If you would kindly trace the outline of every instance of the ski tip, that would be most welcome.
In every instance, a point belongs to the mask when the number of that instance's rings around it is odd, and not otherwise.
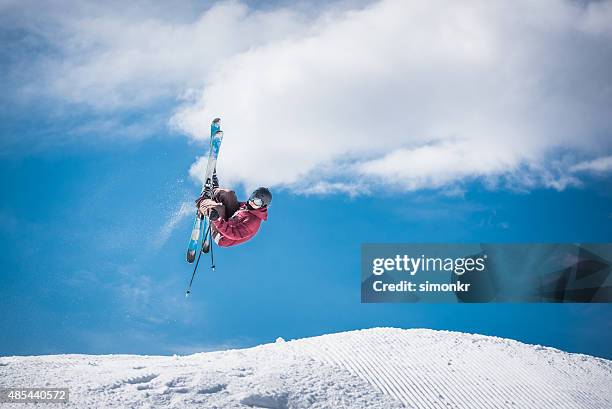
[[[220,122],[222,120],[218,117],[217,117],[213,119],[212,123],[215,124]]]

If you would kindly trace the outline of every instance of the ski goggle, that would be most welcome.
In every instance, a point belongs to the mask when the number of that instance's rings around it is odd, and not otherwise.
[[[262,199],[258,197],[252,197],[248,199],[255,205],[255,206],[260,207],[264,204]]]

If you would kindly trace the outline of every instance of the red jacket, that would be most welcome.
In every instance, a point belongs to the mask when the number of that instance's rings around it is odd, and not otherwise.
[[[227,247],[236,245],[247,241],[256,235],[260,227],[262,220],[267,220],[267,207],[256,209],[249,209],[246,202],[241,202],[238,210],[227,220],[218,219],[212,222],[215,231],[213,237],[216,243],[221,247]]]

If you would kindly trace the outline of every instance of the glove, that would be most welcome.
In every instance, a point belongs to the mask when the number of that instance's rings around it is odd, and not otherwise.
[[[201,215],[206,215],[212,220],[216,220],[224,213],[224,209],[223,204],[216,202],[211,199],[207,199],[203,198],[199,203],[198,210]],[[215,218],[213,219],[212,214],[214,210],[216,214]]]

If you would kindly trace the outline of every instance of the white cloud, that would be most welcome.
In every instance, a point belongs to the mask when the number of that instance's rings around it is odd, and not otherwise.
[[[357,165],[358,172],[366,176],[373,176],[385,180],[394,180],[405,189],[412,190],[424,187],[438,188],[460,179],[476,178],[482,175],[498,175],[514,169],[520,162],[520,155],[515,152],[504,150],[498,150],[496,146],[486,146],[484,142],[462,141],[446,141],[436,144],[421,146],[411,149],[399,148],[379,158],[363,162]]]
[[[461,2],[442,1],[414,2],[386,0],[361,10],[346,12],[332,19],[319,19],[307,35],[258,47],[230,58],[212,74],[198,99],[181,107],[172,123],[195,139],[204,139],[209,119],[220,114],[225,119],[226,136],[219,165],[221,174],[232,183],[282,185],[308,192],[334,183],[375,180],[402,189],[436,188],[470,179],[504,177],[517,181],[523,179],[559,189],[577,181],[563,172],[543,166],[556,151],[587,152],[608,148],[612,124],[609,115],[612,105],[612,50],[603,44],[610,38],[601,21],[612,22],[612,12],[594,19],[592,6],[563,1],[498,3],[481,1]],[[191,173],[202,174],[203,163],[198,162]],[[517,172],[540,172],[535,175],[513,175]]]
[[[371,193],[372,189],[364,184],[354,183],[334,182],[320,181],[306,186],[299,189],[301,193],[308,195],[324,195],[328,194],[339,193],[354,197],[365,194]]]
[[[250,188],[259,185],[281,186],[305,193],[368,192],[360,187],[384,185],[403,190],[426,188],[456,189],[463,181],[482,180],[493,187],[502,179],[523,188],[546,186],[560,189],[579,183],[572,162],[555,160],[557,152],[569,152],[569,156],[586,158],[610,152],[612,96],[612,1],[585,3],[561,0],[503,2],[435,0],[424,2],[384,0],[363,7],[347,2],[315,6],[317,13],[305,12],[305,7],[254,10],[239,2],[220,2],[206,9],[192,6],[177,11],[158,5],[146,14],[138,6],[126,10],[86,3],[70,15],[55,9],[49,31],[36,25],[39,34],[60,50],[42,59],[47,70],[35,84],[56,97],[103,111],[133,109],[176,98],[171,126],[195,140],[205,141],[211,118],[221,115],[226,133],[218,169],[224,183]],[[193,176],[203,175],[203,157],[190,168]]]
[[[250,10],[246,5],[231,1],[216,4],[190,18],[173,19],[163,15],[123,14],[121,7],[100,10],[92,5],[75,18],[58,17],[56,21],[60,24],[60,31],[43,31],[43,35],[60,50],[44,59],[45,69],[42,73],[46,89],[51,94],[73,103],[85,103],[98,109],[109,110],[142,106],[156,101],[160,98],[176,98],[180,91],[190,87],[202,87],[209,76],[225,58],[247,50],[254,45],[282,39],[293,33],[299,33],[304,27],[300,16],[285,9],[264,13]]]
[[[612,156],[607,156],[598,158],[588,161],[582,162],[572,166],[571,170],[575,172],[582,172],[603,173],[612,171]]]

